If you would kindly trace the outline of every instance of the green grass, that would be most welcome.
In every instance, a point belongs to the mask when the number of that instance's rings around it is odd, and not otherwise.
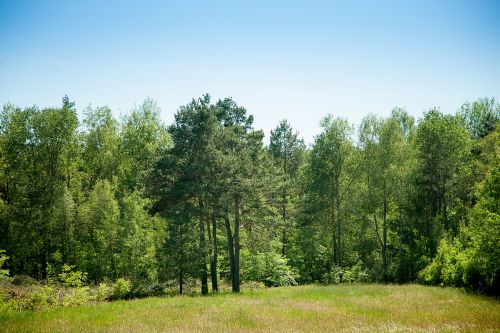
[[[5,332],[196,332],[246,332],[250,331],[303,332],[429,332],[453,332],[457,331],[474,332],[500,332],[500,301],[494,299],[466,293],[456,289],[410,285],[398,286],[364,285],[316,286],[287,287],[249,291],[238,295],[228,294],[204,297],[190,297],[150,298],[138,300],[113,302],[74,308],[62,308],[37,312],[7,313],[0,314],[0,331]]]

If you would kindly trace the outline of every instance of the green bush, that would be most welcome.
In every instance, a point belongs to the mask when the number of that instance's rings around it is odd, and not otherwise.
[[[91,300],[90,293],[90,287],[86,286],[84,287],[79,287],[73,288],[66,294],[64,296],[62,304],[64,307],[68,307],[79,306],[87,304]]]
[[[343,273],[340,267],[336,266],[334,266],[330,271],[330,272],[324,274],[322,278],[322,282],[328,284],[337,284],[341,282],[341,275],[343,280]]]
[[[107,283],[100,283],[97,289],[95,300],[99,302],[108,300],[111,296],[111,289],[108,285]]]
[[[343,282],[360,283],[364,283],[369,282],[369,275],[365,269],[363,267],[362,261],[358,261],[355,265],[349,268],[344,270],[343,275]]]
[[[14,285],[21,286],[28,286],[39,285],[39,282],[35,279],[27,275],[16,275],[12,278],[12,282]]]
[[[500,238],[500,214],[499,210],[500,194],[500,174],[500,169],[492,171],[481,185],[479,191],[479,199],[470,216],[469,226],[462,226],[458,236],[452,241],[442,240],[439,245],[437,254],[430,264],[421,271],[418,276],[419,281],[426,284],[437,284],[477,289],[494,294],[500,294],[500,247],[498,246]]]
[[[23,303],[23,307],[28,310],[39,310],[52,307],[57,305],[56,298],[56,294],[53,287],[49,286],[43,286],[41,287],[35,287],[35,288],[30,297],[24,305]]]
[[[241,253],[242,269],[241,276],[243,281],[248,281],[263,282],[267,287],[276,286],[284,286],[297,285],[298,274],[297,271],[288,265],[288,259],[277,253],[271,252],[252,254],[247,250],[242,250]]]
[[[75,266],[64,264],[61,273],[57,276],[59,277],[59,281],[65,286],[70,287],[82,287],[85,282],[87,278],[87,274],[85,272],[77,271],[73,271],[74,267]]]
[[[322,282],[328,284],[351,283],[365,283],[370,281],[370,277],[367,271],[363,267],[362,261],[358,261],[354,266],[347,268],[341,269],[340,267],[336,266],[333,267],[330,272],[324,274],[323,277]]]
[[[129,294],[131,290],[132,285],[130,281],[124,278],[119,278],[112,287],[112,298],[115,299],[122,299],[126,298]]]
[[[9,259],[9,257],[5,255],[6,251],[0,249],[0,278],[9,276],[9,270],[7,269],[2,269],[2,268],[7,260]]]

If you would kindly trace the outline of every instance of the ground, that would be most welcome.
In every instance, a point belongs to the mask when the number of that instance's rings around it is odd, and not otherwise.
[[[307,286],[275,288],[249,291],[238,294],[226,294],[211,296],[153,298],[105,303],[97,305],[73,308],[62,308],[37,312],[9,313],[0,314],[0,332],[247,332],[251,331],[272,332],[454,332],[500,332],[500,300],[471,294],[457,289],[411,285],[361,285]]]

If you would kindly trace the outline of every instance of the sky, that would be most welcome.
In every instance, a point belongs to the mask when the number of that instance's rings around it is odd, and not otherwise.
[[[154,98],[162,109],[161,116],[165,123],[171,123],[178,107],[207,92],[215,99],[231,97],[255,116],[254,126],[267,134],[284,118],[309,144],[320,131],[320,120],[328,114],[345,118],[356,126],[368,112],[386,117],[394,106],[404,107],[418,119],[426,109],[439,106],[444,113],[453,113],[464,103],[484,96],[500,100],[500,1],[436,1],[432,0],[414,1],[164,1],[46,1],[0,0],[0,104],[12,103],[22,107],[36,105],[41,107],[58,106],[65,94],[75,101],[80,114],[86,106],[109,106],[117,116],[125,114],[146,98]]]

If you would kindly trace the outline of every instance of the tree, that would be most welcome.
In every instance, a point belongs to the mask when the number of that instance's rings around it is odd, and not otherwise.
[[[405,193],[404,189],[408,181],[408,165],[411,160],[410,148],[408,150],[408,142],[412,127],[413,121],[404,110],[396,108],[389,119],[380,120],[372,116],[364,118],[360,130],[360,141],[363,154],[364,174],[366,178],[367,199],[365,205],[365,210],[368,216],[372,216],[377,238],[380,245],[382,262],[382,280],[387,283],[389,279],[388,237],[392,234],[398,235],[399,265],[399,280],[401,280],[403,260],[403,205]],[[390,220],[397,221],[397,223],[390,223]],[[381,219],[381,232],[379,225]],[[396,228],[392,229],[393,224]]]
[[[199,268],[202,294],[208,294],[207,249],[205,224],[206,212],[206,206],[209,201],[207,188],[210,181],[208,172],[209,166],[212,161],[210,154],[206,154],[210,144],[216,122],[215,116],[210,107],[210,97],[207,95],[185,106],[181,107],[175,116],[175,123],[168,129],[173,141],[172,154],[177,161],[177,175],[173,187],[180,195],[185,204],[190,206],[191,210],[196,210],[196,217],[198,221],[199,241]]]
[[[139,281],[156,282],[158,279],[158,255],[157,251],[165,235],[161,227],[162,220],[157,216],[151,216],[148,212],[149,201],[143,198],[140,193],[136,191],[125,196],[122,201],[122,209],[120,223],[121,228],[119,238],[121,245],[121,249],[119,252],[119,276],[127,277],[133,281]]]
[[[343,229],[342,213],[343,201],[349,193],[353,179],[348,172],[348,165],[350,162],[350,158],[354,156],[354,148],[350,140],[350,136],[352,132],[352,128],[345,120],[329,116],[323,119],[321,124],[323,128],[323,132],[315,138],[315,141],[311,151],[309,163],[310,187],[310,191],[316,193],[321,209],[328,213],[329,217],[329,226],[331,234],[331,253],[330,270],[335,266],[342,267],[343,261],[343,249],[344,241],[342,233]]]
[[[226,197],[226,203],[224,209],[224,221],[227,234],[232,286],[232,292],[240,292],[240,251],[241,247],[240,240],[241,217],[242,208],[245,204],[245,200],[252,192],[254,178],[253,173],[262,148],[263,132],[253,130],[252,126],[253,120],[253,116],[246,114],[246,109],[238,105],[231,99],[225,99],[216,102],[217,113],[217,117],[223,126],[223,134],[224,140],[221,148],[223,156],[223,162],[227,171],[225,199]],[[231,226],[229,213],[230,209],[230,202],[232,202],[233,218],[233,226]]]
[[[458,117],[442,114],[436,109],[432,109],[424,114],[424,118],[419,124],[416,135],[416,140],[421,168],[422,185],[427,197],[429,207],[428,212],[430,218],[434,218],[439,215],[443,221],[444,230],[456,232],[457,225],[450,225],[449,214],[450,205],[453,205],[452,191],[459,189],[460,182],[464,180],[468,171],[467,167],[470,160],[470,142],[466,131],[462,126]]]
[[[90,194],[88,200],[81,206],[79,215],[82,220],[81,239],[84,241],[80,243],[79,256],[79,262],[83,270],[89,274],[89,278],[95,282],[99,282],[105,277],[116,278],[118,272],[119,254],[121,250],[120,244],[122,240],[118,237],[122,234],[122,227],[120,223],[120,212],[118,203],[115,198],[112,184],[106,180],[98,180]]]
[[[119,146],[118,125],[117,121],[113,118],[112,111],[107,107],[100,107],[93,109],[89,106],[84,112],[84,118],[83,123],[85,131],[82,138],[83,146],[82,158],[84,162],[83,167],[86,174],[84,188],[86,191],[90,191],[98,180],[102,180],[113,181],[113,177],[117,176],[120,162]]]
[[[119,150],[123,161],[120,164],[120,177],[123,181],[122,186],[124,190],[131,192],[135,190],[139,190],[143,191],[147,177],[153,166],[171,146],[171,139],[166,128],[162,123],[160,119],[160,110],[157,104],[151,99],[146,99],[143,103],[136,108],[128,115],[124,119],[120,136],[120,141]]]
[[[30,108],[23,110],[9,106],[5,108],[2,117],[2,151],[5,152],[4,173],[4,196],[9,206],[7,215],[10,220],[11,237],[9,243],[14,247],[12,252],[17,254],[13,257],[14,272],[18,266],[21,271],[26,271],[43,279],[47,279],[47,268],[51,254],[61,250],[52,241],[52,235],[49,227],[52,223],[52,208],[64,189],[72,186],[72,181],[75,170],[73,162],[77,145],[76,136],[78,121],[74,104],[65,97],[61,108],[52,108],[40,110],[36,108]]]
[[[458,114],[462,119],[472,139],[475,140],[482,138],[495,129],[500,120],[500,105],[494,101],[495,99],[482,98],[471,103],[467,102],[463,104],[459,110]]]
[[[302,139],[298,138],[298,133],[294,133],[291,127],[286,120],[282,120],[279,124],[271,133],[269,149],[271,154],[274,159],[275,163],[282,172],[282,180],[280,183],[281,198],[280,207],[282,219],[282,255],[285,256],[287,244],[287,234],[293,226],[290,222],[290,212],[291,200],[295,200],[297,182],[296,181],[299,168],[303,160],[305,146]]]

